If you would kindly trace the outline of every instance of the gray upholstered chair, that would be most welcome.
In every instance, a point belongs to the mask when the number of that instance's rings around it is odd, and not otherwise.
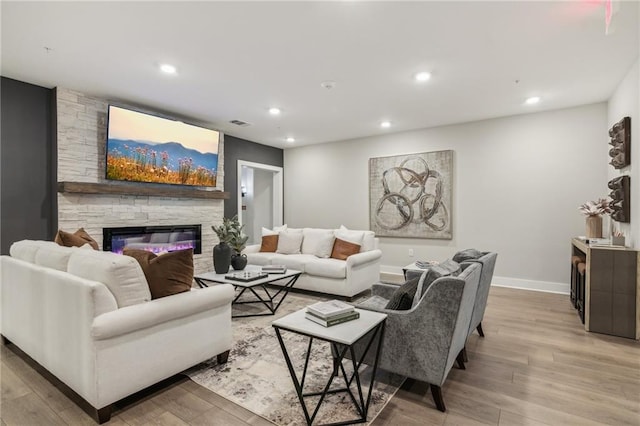
[[[490,288],[497,258],[497,253],[493,252],[489,252],[476,260],[469,260],[462,263],[467,263],[476,262],[481,264],[481,274],[470,324],[468,335],[471,335],[475,328],[481,337],[485,337],[482,327],[482,322],[486,307]]]
[[[398,311],[385,309],[386,304],[398,286],[385,284],[374,284],[372,291],[373,296],[357,307],[387,313],[388,315],[379,362],[379,368],[414,379],[429,383],[436,406],[440,411],[446,411],[441,388],[451,368],[456,360],[463,369],[462,351],[466,341],[477,289],[481,274],[481,265],[477,263],[463,265],[464,271],[455,277],[442,277],[435,280],[424,292],[417,305],[410,310]]]

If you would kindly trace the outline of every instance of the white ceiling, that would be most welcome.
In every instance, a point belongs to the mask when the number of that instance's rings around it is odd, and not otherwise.
[[[268,145],[283,148],[592,103],[607,100],[638,56],[638,3],[616,1],[609,34],[605,36],[604,1],[589,0],[573,2],[187,2],[1,2],[1,75],[47,87],[62,87],[210,125],[229,134]],[[424,69],[433,73],[430,81],[422,85],[413,82],[412,75]],[[163,75],[156,67],[165,61],[179,68],[176,76]],[[543,101],[534,106],[522,105],[526,97],[541,96]],[[283,114],[273,118],[267,111],[270,106],[280,106]],[[227,122],[236,119],[251,123],[250,127],[237,127]],[[326,79],[337,82],[330,91],[320,86]],[[380,129],[382,119],[393,122],[389,129]],[[283,141],[288,135],[297,138],[293,145]]]

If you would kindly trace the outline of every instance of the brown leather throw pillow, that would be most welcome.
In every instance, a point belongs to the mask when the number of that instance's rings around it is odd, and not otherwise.
[[[98,244],[83,228],[79,228],[74,234],[60,230],[56,234],[54,241],[58,244],[62,246],[71,247],[80,247],[88,243],[95,250],[99,250]]]
[[[332,252],[330,257],[336,259],[345,260],[351,255],[359,253],[361,246],[357,244],[346,241],[336,238],[334,244]]]
[[[148,284],[153,299],[169,296],[191,290],[194,272],[193,257],[193,249],[180,250],[171,252],[158,256],[151,252],[143,250],[125,248],[123,254],[135,258],[140,264]]]
[[[262,237],[262,241],[260,249],[260,252],[276,252],[277,247],[278,243],[278,235],[267,235]]]

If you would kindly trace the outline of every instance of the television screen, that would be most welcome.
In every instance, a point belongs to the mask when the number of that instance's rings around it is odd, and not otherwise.
[[[111,105],[108,111],[108,127],[106,161],[106,179],[116,180],[146,182],[215,187],[217,175],[219,132],[212,130]]]

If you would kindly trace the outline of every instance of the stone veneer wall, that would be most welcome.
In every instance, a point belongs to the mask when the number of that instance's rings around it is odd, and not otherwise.
[[[195,272],[199,273],[213,270],[212,253],[213,247],[218,241],[210,226],[222,223],[224,209],[223,200],[207,200],[199,199],[134,196],[58,193],[58,227],[63,230],[73,232],[82,226],[102,247],[102,235],[103,227],[202,224],[202,254],[194,256]],[[105,170],[106,128],[108,101],[87,96],[78,92],[57,87],[57,129],[58,181],[91,182],[105,182]],[[219,189],[224,189],[224,144],[222,140],[219,146],[219,158],[217,184]]]

